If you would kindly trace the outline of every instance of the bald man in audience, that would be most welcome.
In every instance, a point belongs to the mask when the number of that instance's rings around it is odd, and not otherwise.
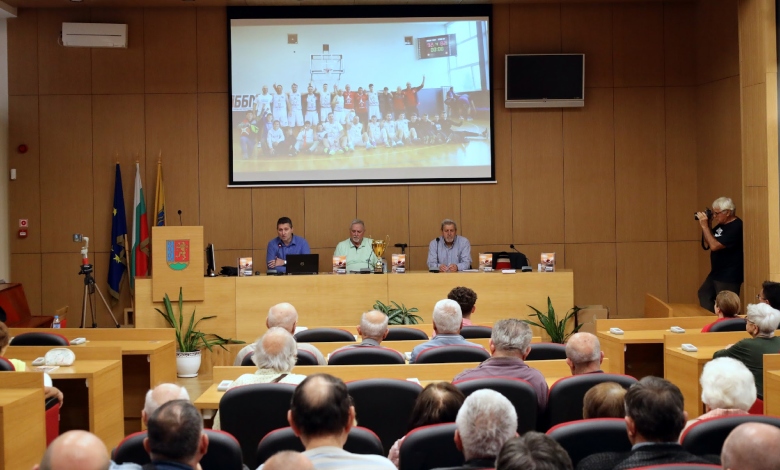
[[[780,462],[775,453],[780,446],[780,429],[774,426],[762,423],[745,423],[736,427],[729,435],[723,445],[721,456],[722,468],[726,470],[780,470]]]
[[[284,302],[274,305],[269,309],[266,321],[267,328],[280,327],[294,335],[298,320],[298,313],[294,306],[289,303]],[[325,365],[327,362],[322,353],[313,345],[306,343],[297,343],[298,350],[308,351],[315,356],[319,365]],[[255,344],[249,344],[240,351],[234,361],[234,366],[240,366],[243,358],[249,354],[254,352]]]
[[[148,426],[149,417],[163,404],[173,400],[190,400],[189,394],[185,388],[175,384],[167,383],[163,383],[148,391],[146,395],[144,408],[142,411],[142,421],[144,426]]]
[[[334,350],[332,354],[341,350],[362,347],[378,347],[388,334],[388,316],[381,312],[376,310],[372,310],[362,314],[360,323],[357,327],[358,334],[360,335],[362,340],[360,344],[349,345]]]
[[[311,461],[304,455],[298,452],[292,451],[283,451],[277,453],[265,462],[264,467],[263,465],[264,470],[314,470],[314,467]]]
[[[34,466],[32,470],[109,470],[111,463],[105,444],[96,436],[86,431],[75,430],[66,432],[55,439],[48,447],[40,463]]]
[[[203,431],[203,420],[201,414],[188,400],[172,400],[162,405],[151,415],[148,425],[147,437],[143,441],[144,448],[150,456],[152,463],[144,466],[144,469],[173,470],[195,470],[199,468],[199,462],[206,453],[208,446],[208,437]]]
[[[596,373],[604,373],[601,369],[601,365],[604,355],[600,348],[600,344],[598,339],[595,335],[585,332],[580,332],[570,336],[565,346],[565,350],[567,358],[566,361],[570,368],[572,375],[576,375]]]

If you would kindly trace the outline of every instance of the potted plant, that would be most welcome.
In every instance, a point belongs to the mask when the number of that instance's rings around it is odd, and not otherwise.
[[[576,306],[569,310],[561,320],[558,320],[550,299],[548,296],[547,301],[548,307],[546,315],[534,307],[527,305],[536,312],[530,315],[532,317],[538,317],[539,323],[529,320],[523,320],[524,322],[542,329],[550,336],[551,342],[563,344],[569,336],[577,332],[583,325],[576,325],[571,332],[567,334],[566,331],[568,322],[572,319],[581,308]]]
[[[218,335],[205,333],[195,329],[202,320],[207,320],[217,317],[213,315],[204,317],[195,322],[195,309],[192,313],[186,325],[183,315],[183,298],[182,289],[180,288],[178,304],[178,317],[174,312],[168,294],[164,294],[164,303],[165,311],[155,308],[175,331],[177,347],[177,377],[196,377],[201,363],[201,349],[204,347],[211,351],[213,346],[217,345],[225,349],[224,344],[233,343],[243,343],[243,341],[222,338]]]
[[[382,312],[388,316],[388,324],[393,325],[403,325],[418,324],[423,320],[421,316],[413,314],[419,311],[415,307],[407,309],[404,304],[398,305],[395,301],[391,301],[392,306],[385,304],[378,299],[372,308]]]

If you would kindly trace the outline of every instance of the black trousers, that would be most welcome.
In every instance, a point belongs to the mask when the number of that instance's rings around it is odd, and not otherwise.
[[[704,281],[698,291],[698,296],[701,307],[702,307],[714,313],[715,300],[718,293],[725,290],[733,292],[739,295],[741,286],[741,283],[730,283],[713,280],[710,273]]]

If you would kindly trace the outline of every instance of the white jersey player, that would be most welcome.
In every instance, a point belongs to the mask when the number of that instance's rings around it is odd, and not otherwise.
[[[378,93],[374,91],[374,85],[369,83],[368,100],[368,120],[374,115],[378,117],[382,116],[380,108],[379,99]]]
[[[282,85],[274,85],[275,92],[272,96],[272,113],[275,120],[279,121],[281,127],[288,127],[288,97],[284,94]]]
[[[388,113],[385,120],[381,123],[385,131],[386,137],[390,146],[403,145],[402,140],[398,138],[398,134],[397,130],[396,123],[393,119],[393,114]]]
[[[304,126],[298,134],[296,141],[294,145],[294,154],[297,155],[302,149],[305,151],[311,151],[309,150],[315,142],[315,134],[314,130],[311,126],[311,122],[307,120],[304,125]]]
[[[389,147],[390,145],[386,137],[386,133],[380,122],[378,121],[376,116],[372,116],[371,120],[369,121],[368,128],[368,135],[370,143],[373,147],[383,144]]]
[[[345,115],[344,102],[344,98],[343,94],[339,91],[334,91],[334,94],[332,98],[332,103],[333,109],[332,113],[334,116],[335,121],[340,122],[344,121]]]
[[[417,140],[416,130],[412,128],[411,130],[409,127],[409,121],[405,117],[405,113],[400,113],[396,122],[397,136],[402,142],[411,144]]]
[[[289,105],[288,116],[288,124],[290,127],[299,126],[303,126],[304,122],[302,107],[302,98],[300,92],[299,93],[297,84],[293,83],[291,87],[292,91],[288,93],[288,101]]]
[[[264,120],[265,115],[272,112],[271,105],[272,107],[272,95],[268,91],[268,86],[264,85],[262,88],[262,93],[257,95],[256,98],[257,111],[255,114],[260,120]]]
[[[369,150],[373,148],[369,141],[367,133],[363,132],[363,125],[357,116],[355,116],[350,124],[349,122],[346,128],[347,140],[347,144],[346,146],[348,151],[354,151],[354,147],[364,147]]]
[[[280,144],[284,142],[285,138],[284,131],[281,129],[279,120],[276,120],[272,129],[268,133],[267,137],[267,141],[268,147],[270,151],[270,155],[276,154]]]
[[[315,94],[318,94],[320,103],[320,122],[325,122],[327,119],[327,117],[332,111],[333,113],[331,105],[332,95],[330,91],[328,91],[328,85],[323,83],[322,91],[318,92],[315,89]]]
[[[337,150],[343,152],[341,147],[342,143],[342,134],[343,128],[342,124],[336,121],[333,112],[328,117],[327,121],[323,123],[323,127],[326,133],[326,137],[331,155],[335,154]]]
[[[306,113],[304,119],[305,121],[309,121],[312,125],[316,126],[320,121],[317,111],[317,96],[316,91],[310,84],[308,87],[308,92],[305,98]]]

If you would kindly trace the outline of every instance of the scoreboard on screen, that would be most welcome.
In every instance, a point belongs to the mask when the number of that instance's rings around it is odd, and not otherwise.
[[[449,34],[445,35],[418,38],[418,55],[419,59],[427,59],[431,58],[455,56],[457,55],[457,49],[456,45],[455,34]]]

